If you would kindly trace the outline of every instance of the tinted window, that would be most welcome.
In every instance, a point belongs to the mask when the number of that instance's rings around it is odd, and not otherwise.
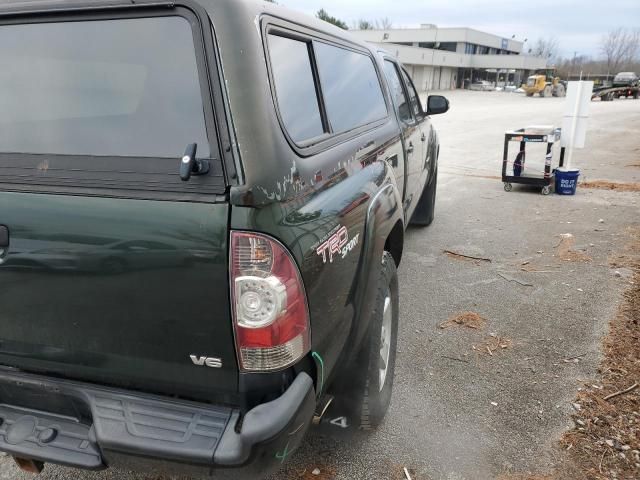
[[[385,117],[387,113],[386,106],[377,74],[372,60],[369,56],[349,50],[322,43],[315,43],[314,47],[316,54],[323,94],[331,127],[333,132],[340,133]]]
[[[310,60],[309,52],[307,43],[275,35],[269,35],[269,51],[279,110],[286,129],[293,140],[299,142],[316,137],[324,133]]]
[[[415,116],[420,116],[422,113],[419,97],[416,91],[410,78],[403,68],[402,72],[408,92],[409,92],[409,98],[412,109]]]
[[[385,60],[384,65],[385,73],[394,104],[398,110],[399,116],[402,121],[409,122],[412,120],[412,116],[408,100],[402,85],[397,68],[391,61]]]
[[[191,27],[186,19],[176,16],[136,19],[0,26],[0,152],[163,157],[180,157],[188,143],[197,143],[199,157],[209,154]]]

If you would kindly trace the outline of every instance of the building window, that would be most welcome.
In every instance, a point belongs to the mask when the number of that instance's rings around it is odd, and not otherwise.
[[[418,45],[419,48],[426,48],[447,51],[456,52],[457,48],[457,42],[419,42]]]

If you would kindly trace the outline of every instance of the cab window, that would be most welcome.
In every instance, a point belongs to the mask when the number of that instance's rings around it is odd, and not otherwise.
[[[394,63],[389,60],[385,60],[384,63],[385,76],[386,76],[393,102],[398,112],[399,117],[401,121],[408,123],[412,121],[412,116],[409,101],[407,97],[399,75],[398,70]]]
[[[415,116],[418,117],[422,116],[422,109],[420,105],[419,97],[411,80],[405,69],[402,69],[402,72],[409,95],[409,99],[412,110]]]

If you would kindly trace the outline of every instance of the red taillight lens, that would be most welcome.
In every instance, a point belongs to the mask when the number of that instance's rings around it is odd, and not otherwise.
[[[288,251],[277,241],[263,234],[231,231],[230,267],[233,317],[238,355],[241,369],[247,371],[269,371],[281,369],[291,365],[308,353],[310,346],[310,332],[307,302],[303,284],[297,266]]]

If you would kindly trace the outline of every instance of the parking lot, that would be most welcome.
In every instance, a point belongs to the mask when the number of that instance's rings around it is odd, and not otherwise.
[[[514,187],[508,194],[499,179],[504,130],[532,125],[562,123],[563,98],[530,98],[511,93],[458,91],[445,93],[451,100],[451,112],[433,119],[441,144],[436,220],[428,229],[410,228],[406,234],[403,261],[400,268],[401,316],[397,369],[392,404],[383,427],[373,433],[350,432],[338,425],[326,424],[312,433],[276,479],[403,479],[405,466],[414,479],[486,479],[525,473],[546,473],[560,460],[557,443],[563,431],[571,425],[571,402],[584,380],[594,377],[600,357],[600,343],[624,289],[630,283],[630,271],[611,267],[609,260],[630,241],[631,228],[640,226],[640,192],[579,188],[576,197],[542,196],[538,190]],[[575,153],[574,162],[588,180],[640,182],[640,138],[637,132],[640,104],[639,100],[619,100],[612,102],[592,102],[587,147]],[[42,479],[142,479],[146,476],[124,472],[83,473],[48,465]],[[0,480],[14,480],[30,478],[16,469],[10,457],[0,456]],[[462,312],[473,313],[474,324],[459,323]],[[342,412],[329,412],[328,421]]]

